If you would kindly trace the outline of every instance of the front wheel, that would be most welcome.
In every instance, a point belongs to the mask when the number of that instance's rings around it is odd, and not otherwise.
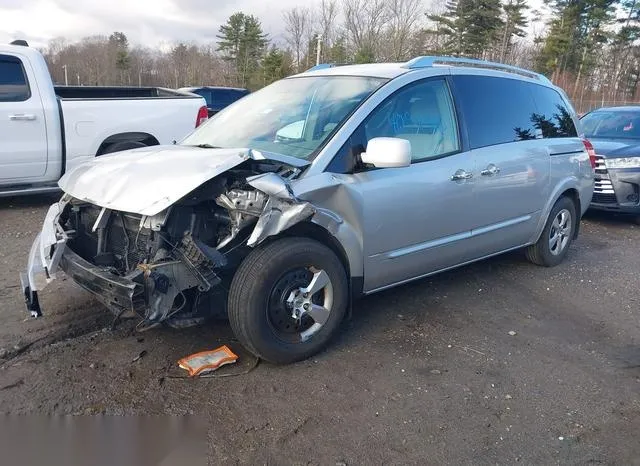
[[[575,229],[578,220],[576,214],[576,210],[574,202],[570,199],[566,197],[561,197],[556,203],[551,211],[544,229],[538,241],[527,248],[526,253],[528,259],[535,264],[548,267],[556,266],[564,260],[573,239]]]
[[[246,257],[234,275],[229,292],[228,311],[231,326],[237,338],[250,352],[267,361],[278,364],[290,363],[308,358],[323,349],[338,329],[346,313],[348,302],[348,282],[344,267],[333,251],[316,241],[305,238],[283,238],[256,249]]]

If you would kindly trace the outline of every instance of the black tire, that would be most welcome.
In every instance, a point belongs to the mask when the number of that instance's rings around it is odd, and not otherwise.
[[[636,215],[636,216],[632,218],[632,222],[636,224],[636,225],[640,225],[640,215]]]
[[[348,282],[344,267],[339,259],[330,249],[316,241],[305,238],[282,238],[255,249],[244,259],[234,276],[229,292],[228,309],[229,320],[236,337],[250,352],[266,361],[277,364],[286,364],[306,359],[322,350],[334,335],[344,319],[348,304]],[[286,341],[274,326],[272,297],[279,292],[283,278],[309,267],[327,272],[332,290],[332,305],[327,319],[322,326],[305,341]],[[292,311],[276,309],[280,316]]]
[[[561,197],[552,208],[542,233],[537,242],[526,249],[526,256],[529,261],[537,265],[548,267],[552,267],[561,263],[565,257],[573,240],[578,219],[577,219],[575,203],[569,197]],[[554,221],[562,211],[567,211],[570,215],[570,230],[567,235],[567,241],[563,248],[555,255],[551,248],[550,241]]]
[[[148,147],[144,143],[137,141],[124,141],[120,142],[114,143],[108,146],[102,151],[101,155],[113,153],[137,148]]]

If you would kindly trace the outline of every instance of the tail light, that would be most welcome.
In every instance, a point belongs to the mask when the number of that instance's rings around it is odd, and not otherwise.
[[[596,154],[592,143],[586,138],[582,140],[585,148],[589,156],[589,160],[593,170],[596,168]]]
[[[197,116],[196,123],[195,127],[197,128],[198,127],[206,121],[207,121],[208,117],[208,111],[206,106],[202,106],[199,110]]]

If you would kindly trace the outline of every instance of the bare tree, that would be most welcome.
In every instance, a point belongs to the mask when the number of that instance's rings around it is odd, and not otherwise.
[[[411,42],[417,31],[416,31],[419,21],[423,15],[421,4],[421,0],[387,0],[388,4],[388,34],[390,45],[389,53],[392,60],[399,61],[408,58],[412,43]]]
[[[428,19],[434,16],[441,16],[446,10],[446,4],[443,2],[432,2],[425,15],[427,19],[427,23],[425,28],[422,32],[423,47],[424,53],[432,54],[439,53],[444,47],[446,39],[445,35],[442,32],[442,23]]]
[[[344,26],[353,49],[352,51],[358,60],[358,54],[362,58],[369,61],[374,60],[379,49],[383,31],[388,21],[388,10],[386,4],[387,0],[343,0]]]
[[[318,28],[322,37],[322,42],[326,57],[326,51],[333,45],[335,38],[337,26],[337,19],[339,11],[338,7],[337,0],[322,0],[318,9],[317,18],[318,24]]]
[[[297,71],[300,71],[300,67],[303,56],[303,54],[307,54],[307,48],[311,26],[311,20],[310,22],[311,13],[309,9],[296,7],[282,13],[285,25],[285,40],[293,52]]]

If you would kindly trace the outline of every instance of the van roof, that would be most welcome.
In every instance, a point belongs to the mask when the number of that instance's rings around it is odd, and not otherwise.
[[[551,81],[543,75],[526,69],[500,63],[461,57],[435,56],[421,56],[404,63],[385,63],[353,65],[320,64],[299,75],[345,75],[378,77],[392,79],[413,70],[437,67],[458,67],[493,70],[538,81],[543,84],[552,85]]]

